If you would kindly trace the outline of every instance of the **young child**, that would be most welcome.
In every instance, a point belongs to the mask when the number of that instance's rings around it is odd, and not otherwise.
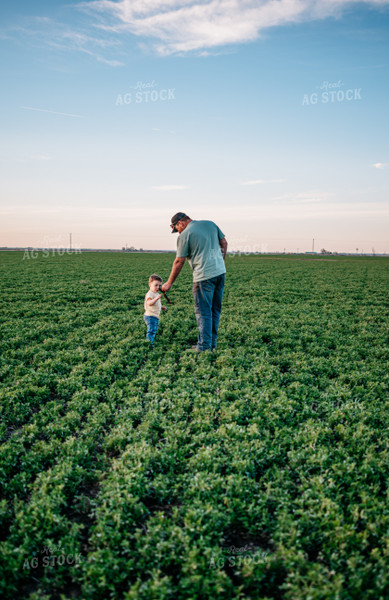
[[[147,332],[146,337],[153,348],[155,336],[157,332],[159,324],[159,318],[161,310],[167,311],[167,307],[161,305],[161,301],[160,299],[162,295],[159,291],[162,284],[162,278],[156,274],[152,274],[149,278],[149,290],[145,296],[145,300],[144,304],[145,310],[144,317],[147,327]]]

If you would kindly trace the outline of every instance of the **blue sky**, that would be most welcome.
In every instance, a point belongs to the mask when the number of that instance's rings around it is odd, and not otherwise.
[[[57,0],[15,1],[0,7],[1,76],[2,80],[0,163],[1,174],[0,245],[63,246],[72,232],[74,245],[97,248],[130,246],[174,250],[176,239],[169,230],[170,216],[181,209],[193,218],[215,220],[224,231],[232,249],[301,251],[323,248],[339,251],[389,252],[388,220],[389,210],[389,124],[388,111],[389,1],[240,0],[142,0],[67,2]]]

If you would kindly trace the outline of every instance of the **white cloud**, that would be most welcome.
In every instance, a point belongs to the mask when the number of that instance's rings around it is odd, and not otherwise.
[[[282,179],[275,179],[267,180],[259,179],[257,180],[251,180],[243,182],[241,182],[241,185],[244,186],[249,186],[262,184],[277,183],[281,183],[285,181]]]
[[[323,1],[313,0],[118,0],[94,0],[77,5],[82,9],[93,14],[99,20],[98,27],[119,33],[125,31],[143,37],[154,38],[154,50],[162,55],[195,51],[200,53],[209,48],[252,41],[258,38],[263,30],[272,27],[341,15],[342,11],[350,6],[363,3],[379,7],[388,6],[389,0],[327,0]]]
[[[372,165],[372,166],[376,168],[376,169],[383,170],[389,167],[389,163],[381,163],[379,162]]]
[[[262,223],[268,221],[275,223],[293,221],[303,222],[309,220],[316,219],[331,219],[336,221],[348,218],[358,220],[370,218],[382,220],[389,217],[389,208],[386,203],[374,202],[346,203],[348,202],[330,202],[326,201],[319,204],[313,203],[306,204],[302,203],[281,202],[277,204],[268,203],[255,206],[251,205],[239,205],[239,213],[238,215],[236,207],[213,208],[214,220],[230,224],[240,229],[242,222],[246,219],[246,229],[248,219],[240,216],[250,214],[250,226],[256,227],[258,223]],[[199,207],[196,207],[199,213]]]
[[[48,161],[52,160],[52,157],[47,155],[31,155],[29,158],[32,160],[44,161]]]
[[[27,110],[42,112],[58,115],[76,118],[83,118],[83,116],[81,115],[73,114],[69,113],[59,112],[47,109],[36,108],[34,107],[20,106],[20,109]]]
[[[118,41],[109,40],[105,38],[98,38],[95,36],[91,36],[82,32],[59,28],[53,37],[47,37],[46,40],[52,47],[63,48],[81,52],[93,57],[99,62],[115,67],[120,66],[124,66],[124,63],[114,58],[110,59],[100,53],[102,50],[107,51],[113,46],[117,45]]]
[[[389,6],[389,0],[107,0],[91,0],[72,5],[92,17],[93,22],[71,25],[45,17],[25,17],[20,24],[0,32],[0,39],[10,39],[20,34],[25,39],[29,37],[38,43],[61,49],[82,52],[107,65],[117,67],[125,64],[120,58],[125,56],[123,41],[118,34],[131,34],[140,38],[139,46],[148,52],[152,50],[160,55],[195,53],[199,56],[217,55],[227,51],[226,46],[253,41],[259,38],[267,29],[292,23],[298,23],[338,16],[352,5],[365,4],[380,8]],[[94,36],[90,34],[93,25]]]
[[[335,195],[333,193],[317,190],[313,190],[311,191],[295,193],[290,193],[282,195],[272,198],[273,201],[280,202],[286,202],[289,204],[301,204],[323,202],[327,201]]]
[[[236,206],[212,207],[211,212],[209,205],[196,205],[196,215],[192,218],[209,218],[216,221],[223,221],[239,228],[243,224],[247,228],[247,215],[250,215],[250,225],[255,227],[264,221],[272,221],[276,223],[289,220],[300,221],[323,218],[335,219],[344,217],[356,219],[365,218],[376,218],[381,220],[389,216],[389,208],[386,202],[358,202],[354,203],[340,202],[324,202],[318,206],[314,204],[306,206],[302,204],[297,205],[286,202],[279,205],[268,203],[259,205],[245,204],[239,204],[239,211]],[[115,223],[130,221],[146,221],[151,218],[163,224],[170,221],[170,215],[177,211],[177,207],[169,206],[155,206],[152,211],[143,207],[97,207],[93,208],[94,221],[104,225],[108,222]],[[51,215],[55,216],[59,224],[64,217],[74,220],[75,217],[90,220],[90,207],[77,205],[62,204],[57,206],[43,205],[11,205],[0,207],[0,213],[2,217],[13,216],[18,220],[25,215],[38,217]],[[192,211],[188,211],[191,216]]]
[[[153,186],[152,189],[158,191],[173,191],[184,190],[188,189],[188,186],[171,184],[173,185],[165,185],[157,186]]]
[[[14,25],[7,30],[7,32],[3,32],[7,39],[11,39],[21,35],[24,41],[29,38],[36,44],[45,45],[55,49],[81,52],[90,56],[99,62],[115,67],[125,65],[118,58],[120,41],[101,30],[98,35],[90,35],[88,28],[82,29],[59,22],[47,17],[24,17],[19,23]],[[110,52],[112,57],[107,56]]]

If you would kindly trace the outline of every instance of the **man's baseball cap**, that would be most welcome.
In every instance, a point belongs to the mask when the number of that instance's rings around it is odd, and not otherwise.
[[[171,219],[171,224],[170,226],[172,230],[172,233],[174,233],[178,232],[176,228],[175,227],[178,222],[179,221],[184,218],[188,218],[186,214],[182,212],[177,212]]]

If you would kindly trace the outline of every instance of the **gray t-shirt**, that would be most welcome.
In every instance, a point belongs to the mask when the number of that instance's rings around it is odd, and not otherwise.
[[[219,243],[225,236],[216,224],[211,221],[201,220],[203,221],[191,221],[184,231],[179,235],[177,243],[177,258],[187,257],[193,272],[193,281],[197,282],[212,278],[227,272]]]

